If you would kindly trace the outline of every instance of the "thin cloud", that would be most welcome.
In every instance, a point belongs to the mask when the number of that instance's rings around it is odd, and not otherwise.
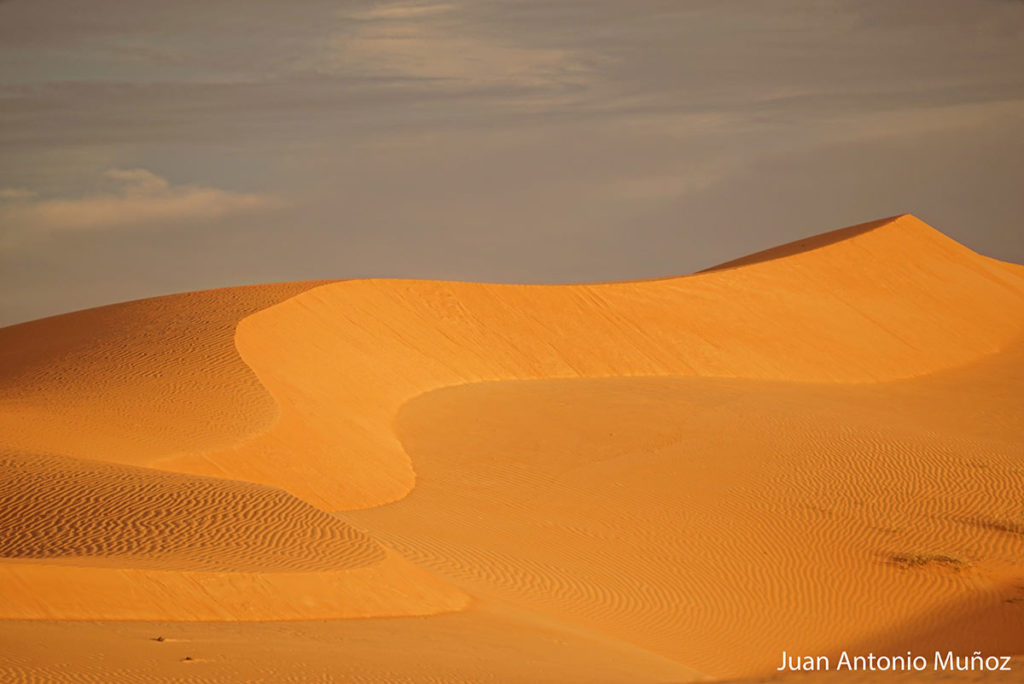
[[[348,15],[345,30],[331,38],[325,54],[319,58],[319,67],[334,73],[352,73],[380,77],[392,77],[449,81],[454,85],[471,87],[486,86],[548,87],[584,81],[588,71],[572,51],[517,44],[485,32],[466,18],[463,8],[455,4],[419,4],[398,3],[379,6],[367,11]]]
[[[8,202],[29,200],[36,197],[36,193],[22,188],[0,188],[0,202]]]
[[[103,174],[103,181],[111,188],[100,193],[68,198],[43,198],[28,190],[17,188],[0,189],[0,222],[5,228],[3,244],[8,245],[13,238],[70,231],[95,231],[198,221],[281,206],[279,198],[266,195],[233,192],[216,188],[191,185],[174,186],[163,178],[145,169],[110,169]]]
[[[378,7],[362,12],[357,12],[352,15],[355,19],[363,20],[386,19],[407,19],[448,13],[456,9],[456,5],[449,3],[439,3],[435,4],[401,4]]]

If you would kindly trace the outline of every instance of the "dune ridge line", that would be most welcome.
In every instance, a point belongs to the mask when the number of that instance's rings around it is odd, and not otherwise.
[[[772,259],[670,279],[582,285],[516,285],[394,280],[355,280],[323,284],[240,320],[235,339],[239,354],[282,408],[274,426],[249,441],[224,451],[166,457],[159,467],[276,484],[326,510],[367,508],[402,499],[415,484],[412,466],[394,435],[393,421],[403,404],[422,393],[448,386],[485,381],[571,377],[672,376],[728,377],[811,382],[871,383],[924,375],[998,353],[1024,332],[1022,318],[1005,315],[1024,303],[1024,269],[975,254],[912,216],[905,215],[837,231],[848,236],[838,242],[830,232],[809,249]],[[304,444],[303,458],[282,469],[279,457],[297,443]]]

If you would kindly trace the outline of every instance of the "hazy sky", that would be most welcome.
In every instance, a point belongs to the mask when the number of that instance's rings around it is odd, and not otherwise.
[[[0,0],[0,324],[127,299],[187,290],[270,281],[377,276],[527,282],[602,280],[681,274],[814,233],[910,211],[978,252],[1024,263],[1024,3],[1019,0],[475,0],[430,3],[251,0]]]

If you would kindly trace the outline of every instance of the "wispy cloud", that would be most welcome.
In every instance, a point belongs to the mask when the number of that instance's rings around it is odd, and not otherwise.
[[[362,20],[389,19],[407,19],[442,14],[450,12],[456,9],[456,5],[449,3],[436,3],[432,4],[393,4],[380,6],[361,12],[354,13],[352,17]]]
[[[0,202],[27,201],[37,196],[35,192],[20,188],[0,188]]]
[[[588,71],[570,50],[513,43],[500,34],[489,35],[481,26],[467,18],[464,8],[452,3],[389,3],[376,6],[371,10],[349,14],[345,23],[346,29],[330,38],[326,52],[319,58],[321,67],[333,72],[362,74],[370,76],[444,80],[461,87],[489,86],[542,87],[581,81]]]
[[[191,185],[173,185],[163,178],[145,169],[108,169],[101,178],[109,188],[101,192],[73,197],[41,197],[30,190],[19,188],[0,188],[0,225],[5,226],[0,244],[7,245],[13,240],[33,235],[72,231],[120,229],[161,224],[190,222],[280,206],[281,200],[273,196],[233,192],[216,188]]]

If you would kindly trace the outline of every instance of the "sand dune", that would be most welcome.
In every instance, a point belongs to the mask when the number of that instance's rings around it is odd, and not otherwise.
[[[246,619],[331,617],[429,613],[464,608],[467,597],[390,553],[363,533],[279,489],[238,481],[201,477],[41,454],[0,453],[0,556],[7,561],[0,565],[0,618],[127,619]]]
[[[0,618],[37,621],[0,623],[11,644],[49,634],[69,655],[0,648],[0,674],[9,679],[104,680],[115,666],[81,659],[71,641],[115,651],[155,630],[202,644],[206,656],[183,662],[203,679],[467,681],[674,681],[771,673],[782,651],[829,654],[842,650],[959,649],[1024,654],[1024,316],[1024,268],[981,257],[907,215],[837,231],[752,255],[688,277],[619,283],[541,286],[379,280],[284,284],[177,295],[70,314],[0,329]],[[391,621],[345,620],[289,628],[245,622],[217,627],[193,621],[301,620],[405,616]],[[122,679],[157,681],[166,674],[126,655],[115,665]],[[43,619],[179,621],[79,627]],[[271,663],[310,648],[319,643],[323,656]]]
[[[238,481],[200,477],[37,454],[0,454],[0,557],[74,564],[84,559],[108,562],[119,567],[154,567],[166,569],[265,572],[363,567],[383,560],[384,550],[364,534],[280,490]]]
[[[234,345],[235,327],[245,317],[315,286],[311,283],[290,283],[198,292],[125,303],[53,317],[0,329],[0,394],[3,404],[0,427],[6,446],[126,463],[146,464],[163,455],[228,446],[272,424],[278,413],[277,405],[239,356]]]
[[[402,498],[414,484],[413,468],[390,427],[401,405],[419,394],[445,386],[490,380],[661,375],[729,377],[822,382],[871,382],[919,375],[959,365],[1002,349],[1024,331],[1020,315],[1024,269],[1008,267],[970,252],[909,215],[877,223],[844,241],[823,240],[785,259],[760,261],[742,268],[658,281],[549,287],[403,281],[347,281],[317,287],[242,320],[235,339],[239,352],[280,405],[280,420],[266,433],[232,450],[168,457],[160,466],[200,474],[215,474],[278,485],[327,510],[374,506]],[[302,458],[280,458],[302,444]]]

